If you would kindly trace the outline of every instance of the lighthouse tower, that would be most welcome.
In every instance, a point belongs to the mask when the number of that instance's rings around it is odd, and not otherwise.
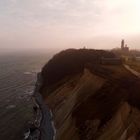
[[[124,44],[125,46],[124,38],[121,42],[121,48],[123,51],[125,47]]]
[[[129,48],[126,43],[126,46],[125,43],[124,38],[121,42],[121,51],[125,53],[128,53],[129,52]]]

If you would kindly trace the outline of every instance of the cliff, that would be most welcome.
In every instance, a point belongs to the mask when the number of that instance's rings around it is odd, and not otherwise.
[[[139,93],[140,79],[135,76],[130,72],[122,65],[102,65],[100,62],[100,58],[104,55],[110,57],[116,57],[108,52],[86,50],[76,50],[76,57],[73,53],[73,49],[69,56],[69,50],[65,56],[65,52],[58,54],[43,68],[42,73],[43,82],[41,87],[40,92],[43,96],[44,101],[52,111],[53,115],[54,124],[56,129],[56,133],[55,138],[57,140],[98,140],[129,140],[138,139],[140,135],[140,109],[140,97]],[[77,58],[75,61],[70,61],[73,56]],[[86,56],[91,53],[90,57]],[[82,60],[79,56],[78,55],[82,56]]]
[[[79,104],[85,100],[90,96],[96,93],[97,90],[101,88],[101,87],[105,81],[104,79],[92,74],[86,69],[85,69],[84,73],[80,76],[75,77],[70,79],[67,83],[61,86],[57,90],[50,94],[51,95],[47,97],[46,101],[51,109],[53,110],[54,117],[56,129],[57,129],[57,134],[56,138],[59,139],[66,139],[68,140],[72,138],[76,140],[77,138],[78,140],[78,134],[76,130],[76,127],[74,123],[75,120],[73,119],[72,115],[74,108],[76,108]]]

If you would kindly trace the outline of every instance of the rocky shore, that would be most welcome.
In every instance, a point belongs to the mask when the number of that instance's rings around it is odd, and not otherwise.
[[[56,132],[53,121],[53,117],[52,113],[46,104],[45,104],[41,95],[39,92],[39,90],[42,84],[42,80],[41,75],[39,72],[37,75],[37,81],[36,83],[34,92],[32,98],[34,104],[33,108],[34,116],[33,121],[29,124],[29,128],[28,129],[26,133],[25,131],[24,138],[26,140],[54,140],[55,138],[55,130]]]

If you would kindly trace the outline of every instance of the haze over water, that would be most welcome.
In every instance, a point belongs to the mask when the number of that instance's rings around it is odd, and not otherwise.
[[[1,52],[8,52],[34,50],[60,50],[66,48],[72,47],[79,48],[85,46],[89,48],[108,49],[120,46],[120,41],[123,37],[132,49],[140,49],[140,43],[139,39],[140,31],[140,7],[139,9],[140,1],[138,0],[75,0],[55,0],[57,1],[51,0],[1,0],[0,3],[0,28],[1,32],[0,37],[0,46]]]

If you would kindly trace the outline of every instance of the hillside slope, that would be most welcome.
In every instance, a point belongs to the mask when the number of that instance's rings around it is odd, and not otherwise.
[[[84,62],[84,67],[79,72],[66,74],[62,76],[59,80],[53,81],[53,83],[49,84],[44,83],[43,87],[41,91],[45,101],[52,111],[54,118],[55,127],[57,131],[56,136],[56,140],[131,140],[135,140],[139,139],[140,135],[140,93],[139,95],[140,80],[123,67],[123,65],[101,65],[100,63],[96,63],[89,61]],[[43,73],[46,71],[44,69]],[[59,70],[60,74],[62,72]],[[46,82],[46,80],[43,81]]]
[[[61,86],[57,90],[50,94],[51,95],[47,97],[46,101],[51,109],[52,109],[54,116],[55,124],[57,131],[57,139],[71,139],[73,136],[73,139],[78,139],[78,134],[76,130],[75,132],[76,128],[74,122],[75,121],[72,116],[73,111],[79,104],[85,100],[90,96],[96,93],[97,89],[98,91],[104,83],[105,81],[104,79],[92,74],[87,70],[85,68],[85,70],[82,76],[78,76],[75,78],[70,79],[67,83]]]

